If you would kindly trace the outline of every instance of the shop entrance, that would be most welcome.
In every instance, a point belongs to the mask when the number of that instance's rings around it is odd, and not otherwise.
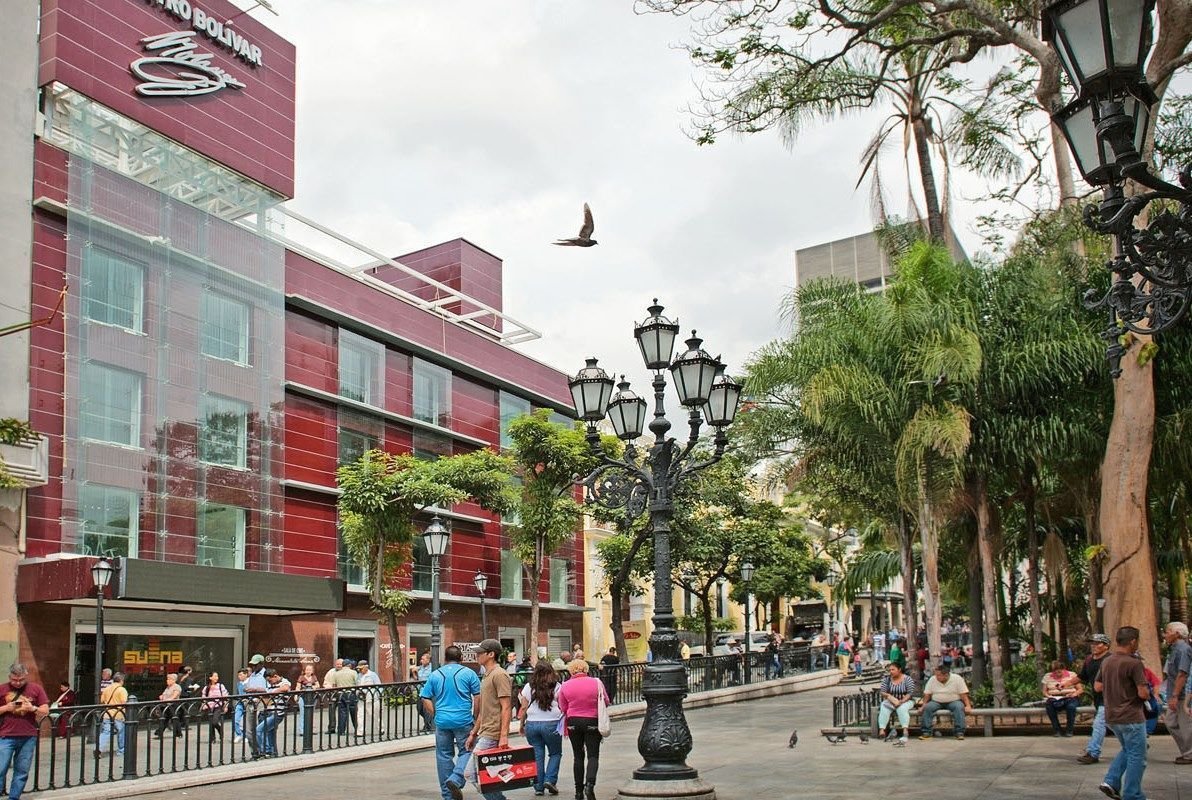
[[[366,637],[339,636],[336,651],[338,658],[349,659],[358,662],[362,660],[367,661],[374,670],[376,663],[373,657],[374,637]]]

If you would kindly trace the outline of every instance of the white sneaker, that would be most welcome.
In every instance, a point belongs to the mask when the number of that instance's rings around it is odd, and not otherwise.
[[[241,736],[234,736],[233,738],[233,742],[235,743],[239,743],[243,741],[245,737]]]

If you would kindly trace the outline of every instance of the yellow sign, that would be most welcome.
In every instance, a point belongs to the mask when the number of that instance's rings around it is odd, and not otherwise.
[[[629,620],[623,622],[626,652],[625,656],[627,661],[634,662],[642,662],[646,660],[648,648],[647,631],[647,624],[645,620]]]

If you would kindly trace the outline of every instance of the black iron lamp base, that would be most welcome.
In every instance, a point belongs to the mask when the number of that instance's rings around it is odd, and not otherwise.
[[[621,787],[617,796],[618,800],[642,800],[646,798],[669,798],[675,800],[716,800],[715,787],[697,777],[688,779],[668,780],[642,780],[635,777]]]

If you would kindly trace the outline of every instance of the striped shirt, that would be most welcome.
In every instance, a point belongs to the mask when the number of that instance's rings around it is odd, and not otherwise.
[[[916,685],[912,677],[908,674],[904,674],[901,680],[896,684],[888,673],[882,680],[880,690],[882,694],[890,694],[900,701],[913,694],[916,688]]]

